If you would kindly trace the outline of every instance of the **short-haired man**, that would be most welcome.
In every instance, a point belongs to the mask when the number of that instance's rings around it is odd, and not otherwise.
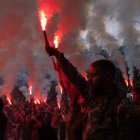
[[[107,60],[100,60],[92,63],[90,69],[89,77],[89,81],[86,81],[84,77],[78,73],[77,69],[64,57],[64,55],[57,50],[55,48],[46,46],[46,52],[55,56],[60,66],[60,67],[64,73],[68,78],[73,85],[77,88],[82,95],[87,101],[86,108],[86,115],[84,124],[85,122],[83,133],[83,140],[136,140],[140,138],[140,127],[139,129],[140,121],[140,113],[138,109],[126,98],[125,97],[121,98],[120,97],[119,98],[117,85],[113,84],[114,79],[115,75],[115,67],[113,63],[111,61]]]

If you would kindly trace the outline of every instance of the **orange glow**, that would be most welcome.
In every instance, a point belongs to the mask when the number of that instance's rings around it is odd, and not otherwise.
[[[47,19],[43,10],[41,10],[40,14],[40,18],[41,22],[42,30],[45,31],[47,22]]]
[[[126,85],[128,86],[128,80],[125,80]]]
[[[32,95],[32,86],[30,86],[29,89],[30,95]]]
[[[131,80],[130,82],[131,86],[133,86],[133,82]]]
[[[87,82],[88,80],[87,76],[83,76],[86,80]]]
[[[38,100],[37,98],[37,103],[40,104],[39,98]]]
[[[58,48],[59,40],[59,36],[55,36],[54,40],[55,48]]]
[[[61,85],[59,83],[59,87],[61,94],[63,94],[63,90]]]
[[[9,98],[7,98],[8,101],[11,106],[12,104]]]
[[[57,103],[57,104],[60,110],[60,102]]]
[[[43,103],[44,101],[46,104],[47,99],[43,99]]]

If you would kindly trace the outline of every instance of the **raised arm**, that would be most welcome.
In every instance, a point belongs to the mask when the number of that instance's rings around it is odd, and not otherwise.
[[[54,55],[55,55],[56,58],[58,62],[61,69],[73,85],[76,87],[83,97],[87,100],[87,99],[89,96],[88,87],[88,83],[84,77],[80,74],[79,74],[77,70],[64,56],[64,55],[54,48],[52,47],[46,47],[46,49],[47,53],[51,53],[50,52]]]
[[[69,96],[71,102],[73,102],[75,97],[75,93],[71,88],[71,84],[69,80],[63,72],[62,70],[61,73],[64,85],[66,91],[68,96]]]
[[[53,112],[49,110],[42,105],[41,104],[41,108],[45,110],[52,115],[53,113]]]
[[[15,109],[14,108],[14,112],[16,112],[18,116],[21,120],[23,123],[25,121],[21,114]]]
[[[39,110],[37,106],[34,104],[33,107],[33,113],[36,118],[37,113],[38,114],[39,114]]]
[[[45,102],[45,104],[52,112],[52,107]]]

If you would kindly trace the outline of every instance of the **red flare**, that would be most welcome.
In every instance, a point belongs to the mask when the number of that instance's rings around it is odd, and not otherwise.
[[[37,98],[37,103],[40,104],[39,98],[38,100]]]
[[[44,101],[46,104],[47,99],[43,99],[43,103]]]
[[[83,76],[86,80],[87,82],[88,80],[87,76]]]
[[[7,98],[8,101],[11,106],[12,104],[9,98]]]
[[[59,40],[59,36],[55,36],[54,40],[55,48],[58,48]]]
[[[57,103],[57,104],[60,110],[60,102]]]
[[[29,89],[30,95],[32,95],[32,86],[30,86]]]
[[[45,31],[47,22],[47,19],[45,14],[43,10],[41,10],[40,15],[41,26],[43,31]]]
[[[58,86],[60,90],[61,94],[63,94],[63,90],[61,85],[59,83],[59,86]]]
[[[128,80],[125,80],[125,82],[128,88],[129,83],[128,85]]]
[[[134,82],[130,81],[130,84],[133,88],[133,83]]]
[[[38,102],[34,101],[35,104],[38,104],[36,103]]]

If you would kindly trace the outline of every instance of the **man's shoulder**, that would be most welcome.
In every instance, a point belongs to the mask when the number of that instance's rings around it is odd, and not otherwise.
[[[140,111],[138,109],[134,104],[135,103],[132,103],[129,99],[125,97],[125,99],[124,97],[120,103],[117,108],[117,112],[120,113],[125,114],[123,113],[133,114],[140,115]]]

